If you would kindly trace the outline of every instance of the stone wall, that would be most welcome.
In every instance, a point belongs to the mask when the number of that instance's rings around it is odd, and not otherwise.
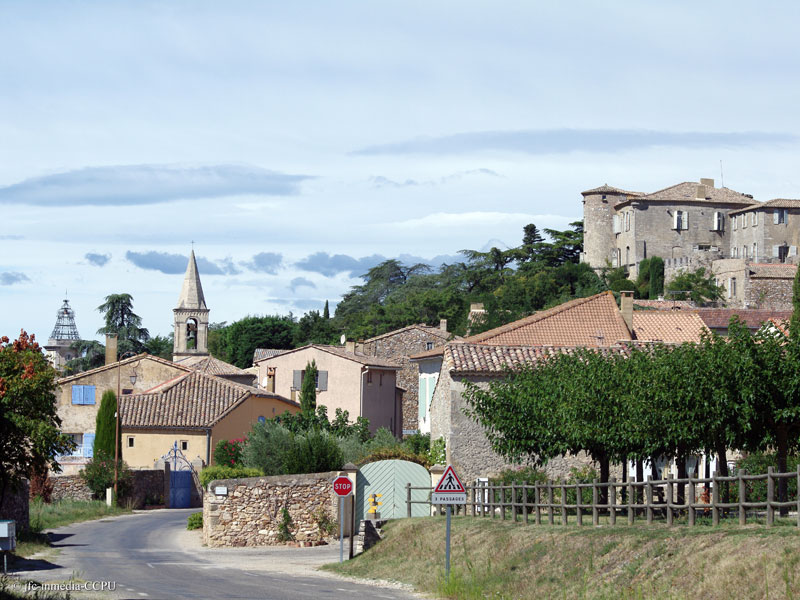
[[[169,465],[163,470],[155,469],[131,470],[132,482],[131,491],[120,498],[120,503],[125,506],[129,500],[134,508],[140,508],[147,504],[164,504],[168,503],[170,486]],[[52,500],[72,499],[77,500],[92,500],[92,492],[79,475],[58,475],[49,477],[53,487]],[[199,507],[199,502],[194,505]]]
[[[82,478],[78,475],[58,475],[49,477],[53,485],[52,500],[55,501],[64,499],[87,500],[92,500],[92,493]]]
[[[0,520],[12,520],[16,521],[15,528],[17,533],[29,529],[29,482],[25,479],[20,486],[15,490],[8,487],[0,501]]]
[[[751,277],[746,290],[746,298],[747,306],[753,308],[776,310],[793,310],[792,300],[793,294],[793,278],[780,279],[776,278],[759,278]]]
[[[203,543],[210,547],[233,547],[278,545],[279,525],[281,521],[283,508],[287,509],[292,521],[289,529],[297,541],[317,541],[323,539],[317,523],[317,515],[322,511],[333,521],[337,515],[337,498],[333,492],[331,482],[338,472],[221,480],[211,481],[205,492],[203,506]],[[227,487],[227,495],[218,496],[213,492],[217,486]]]
[[[403,421],[402,430],[417,430],[419,426],[419,370],[417,364],[409,361],[408,356],[427,350],[427,344],[432,343],[432,349],[446,344],[447,338],[446,332],[438,328],[420,325],[407,328],[365,341],[361,347],[362,351],[365,355],[395,360],[403,366],[397,374],[396,385],[405,390],[403,398]]]

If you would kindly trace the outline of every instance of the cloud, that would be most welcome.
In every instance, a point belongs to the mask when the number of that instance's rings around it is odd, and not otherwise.
[[[315,299],[280,298],[268,298],[267,301],[279,305],[293,307],[303,311],[316,310],[321,312],[324,308],[325,300]],[[335,304],[331,303],[329,305],[329,310],[333,312]]]
[[[136,205],[160,203],[185,199],[256,195],[288,196],[298,194],[300,182],[312,178],[305,175],[291,175],[257,167],[240,165],[215,165],[195,167],[164,165],[122,165],[118,166],[91,167],[28,179],[15,184],[0,188],[0,204],[23,204],[47,206],[106,205]]]
[[[798,135],[758,131],[740,132],[676,132],[649,130],[619,129],[553,129],[548,130],[490,131],[460,133],[437,137],[423,137],[391,143],[370,146],[354,151],[355,155],[383,155],[426,154],[447,155],[489,151],[506,151],[540,155],[579,152],[609,153],[656,147],[705,148],[728,147],[747,147],[757,144],[791,143],[799,141]]]
[[[304,286],[312,288],[316,288],[316,284],[308,279],[303,277],[297,277],[292,279],[289,286],[292,292],[295,292],[298,287]]]
[[[374,176],[369,179],[373,187],[380,188],[386,187],[401,188],[423,185],[434,186],[460,180],[467,176],[476,175],[486,175],[496,177],[501,177],[498,173],[490,169],[481,168],[458,172],[435,179],[421,181],[417,181],[412,179],[407,179],[404,181],[395,181],[383,176]]]
[[[295,263],[295,266],[306,271],[319,273],[327,277],[331,277],[344,272],[349,272],[351,277],[358,277],[366,273],[368,270],[387,259],[380,255],[374,255],[357,259],[350,256],[341,254],[333,255],[320,251],[309,256]]]
[[[403,182],[394,181],[383,176],[374,176],[370,178],[370,180],[374,187],[380,188],[385,187],[402,188],[404,187],[417,186],[420,184],[416,181],[411,179],[407,179]]]
[[[91,253],[85,253],[85,258],[91,264],[95,266],[102,267],[110,260],[111,256],[110,254],[105,254]]]
[[[243,264],[251,270],[276,275],[280,266],[281,268],[283,258],[281,253],[263,252],[253,256],[252,261]]]
[[[151,251],[142,253],[129,251],[125,255],[127,260],[142,269],[159,271],[165,274],[184,274],[190,257],[179,254]],[[198,269],[201,275],[214,275],[235,274],[239,272],[230,258],[215,262],[202,257],[196,257]]]
[[[0,235],[0,240],[21,240],[25,238],[21,235],[8,234],[4,235]]]
[[[552,215],[535,215],[523,213],[509,213],[494,211],[474,211],[462,213],[434,213],[420,217],[392,223],[391,226],[401,230],[414,230],[414,231],[435,229],[494,226],[505,225],[516,227],[518,223],[544,223],[548,224],[559,217]]]
[[[18,272],[2,272],[0,275],[0,285],[8,286],[27,281],[31,281],[24,273]]]

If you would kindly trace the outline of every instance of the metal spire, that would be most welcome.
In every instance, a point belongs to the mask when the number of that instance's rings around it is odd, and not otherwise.
[[[50,336],[50,340],[81,340],[80,336],[76,327],[74,316],[74,312],[71,308],[67,299],[64,299],[63,303],[57,314],[57,320],[54,328]]]

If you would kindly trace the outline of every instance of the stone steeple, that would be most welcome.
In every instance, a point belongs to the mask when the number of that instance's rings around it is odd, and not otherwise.
[[[173,361],[189,356],[203,356],[208,355],[207,344],[209,317],[209,310],[206,305],[194,252],[192,249],[177,306],[174,310],[174,338]]]

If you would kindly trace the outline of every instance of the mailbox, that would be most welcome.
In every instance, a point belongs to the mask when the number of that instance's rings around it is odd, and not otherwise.
[[[0,550],[8,551],[12,551],[16,548],[15,525],[15,520],[0,520]]]

